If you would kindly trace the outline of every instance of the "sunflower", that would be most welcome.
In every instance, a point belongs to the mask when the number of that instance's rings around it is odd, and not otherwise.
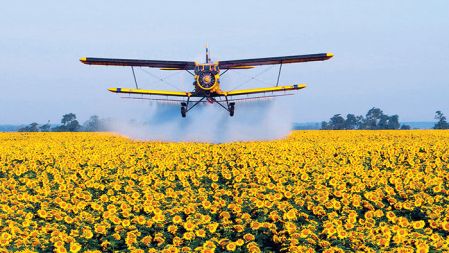
[[[208,229],[210,232],[211,233],[215,233],[218,227],[219,227],[219,223],[211,223],[207,225]]]
[[[421,243],[417,243],[416,248],[417,246],[416,252],[419,253],[428,253],[429,251],[429,245],[425,244],[427,243],[422,242]]]
[[[300,237],[303,238],[307,238],[311,232],[310,229],[306,229],[308,228],[301,230]]]
[[[64,246],[64,242],[62,241],[57,241],[54,243],[54,247],[59,248],[65,247]]]
[[[117,241],[121,239],[121,237],[119,233],[115,233],[111,235],[113,236],[112,237],[116,240],[117,240]]]
[[[84,229],[83,232],[83,237],[87,239],[91,239],[93,236],[93,234],[91,230],[89,229]]]
[[[246,246],[248,250],[248,252],[253,253],[258,253],[262,252],[258,245],[256,243],[252,242],[253,243],[250,243]]]
[[[140,215],[136,218],[136,222],[140,225],[144,225],[146,222],[146,220],[144,216]]]
[[[177,215],[172,218],[172,222],[175,224],[179,224],[182,223],[183,220],[182,219],[179,215]]]
[[[167,227],[167,231],[172,234],[176,234],[177,230],[178,230],[178,226],[174,225],[170,225]]]
[[[104,194],[100,196],[100,201],[103,203],[105,203],[109,201],[109,199],[107,195]]]
[[[204,200],[202,203],[202,205],[204,209],[210,209],[211,206],[211,202],[207,201],[209,200]]]
[[[243,232],[244,230],[244,226],[240,225],[234,225],[234,230],[239,233]]]
[[[255,236],[252,234],[248,233],[244,235],[243,238],[244,240],[248,242],[251,241],[255,240]]]
[[[173,238],[173,245],[177,246],[178,247],[182,245],[183,241],[181,237],[176,236],[174,237]]]
[[[297,218],[296,214],[296,210],[294,209],[290,209],[289,211],[284,214],[284,219],[291,220],[296,220]]]
[[[44,219],[48,217],[48,213],[44,210],[43,209],[39,209],[37,212],[37,213],[40,217]]]
[[[448,221],[444,221],[443,223],[442,221],[441,228],[444,229],[442,230],[449,231],[449,222]]]
[[[251,229],[254,230],[258,230],[260,227],[261,226],[259,222],[255,221],[252,221],[250,224]]]
[[[95,232],[99,234],[106,234],[106,227],[103,225],[95,224],[94,227]]]
[[[226,250],[229,251],[233,252],[234,251],[235,251],[237,247],[236,243],[232,242],[229,242],[226,246]]]
[[[69,216],[66,216],[64,219],[64,221],[68,224],[72,224],[74,221],[74,219]]]
[[[131,223],[129,219],[125,219],[121,221],[122,226],[125,228],[129,227]]]
[[[195,231],[195,234],[197,237],[204,238],[206,237],[206,231],[203,229],[199,229]]]
[[[219,178],[216,174],[212,174],[211,176],[210,174],[210,179],[214,182],[218,182]]]
[[[11,234],[7,232],[3,232],[1,235],[1,240],[6,240],[6,241],[10,240],[12,236],[11,235]]]
[[[187,232],[183,234],[183,239],[188,240],[189,240],[189,241],[194,239],[195,237],[195,233],[191,232]]]
[[[184,229],[188,231],[192,231],[194,230],[196,226],[193,222],[189,221],[186,221],[183,225]]]
[[[420,221],[415,221],[411,224],[413,224],[413,228],[416,230],[424,228],[425,224],[426,223],[422,220],[418,220]]]

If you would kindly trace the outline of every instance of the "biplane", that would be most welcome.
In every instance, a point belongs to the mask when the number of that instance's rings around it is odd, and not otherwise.
[[[135,82],[136,88],[109,88],[108,90],[115,93],[138,95],[146,96],[145,99],[157,101],[179,102],[181,106],[181,113],[182,117],[186,117],[187,113],[200,103],[216,103],[227,111],[231,117],[234,115],[235,103],[239,101],[266,98],[271,98],[279,96],[292,95],[288,92],[302,89],[306,87],[305,84],[299,84],[279,86],[279,79],[283,64],[328,60],[333,57],[333,53],[327,53],[273,57],[219,61],[211,62],[208,49],[206,46],[205,64],[192,61],[141,60],[135,59],[125,59],[103,58],[84,57],[79,60],[83,63],[90,65],[121,66],[126,66],[131,67]],[[223,91],[220,86],[220,76],[230,70],[250,69],[262,65],[279,65],[279,71],[276,85],[271,87]],[[140,67],[159,68],[160,70],[179,71],[186,71],[193,76],[194,79],[192,91],[150,90],[138,88],[134,67]]]

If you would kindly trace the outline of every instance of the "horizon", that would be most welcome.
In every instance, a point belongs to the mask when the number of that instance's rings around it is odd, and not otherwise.
[[[63,115],[61,115],[59,120],[54,121],[48,120],[45,122],[32,121],[28,122],[20,122],[14,123],[4,122],[0,122],[0,126],[23,126],[28,125],[32,123],[37,123],[41,125],[48,123],[51,125],[57,125],[61,124],[61,119]],[[352,113],[336,113],[331,115],[326,119],[319,120],[315,121],[293,121],[292,124],[316,124],[320,123],[324,121],[328,121],[332,116],[339,114],[344,117],[349,114],[354,114]],[[405,120],[402,120],[400,115],[398,115],[399,117],[399,121],[401,124],[414,123],[434,123],[438,121],[434,118],[431,120],[413,120],[409,121]],[[117,120],[117,118],[111,117],[102,117],[101,115],[97,115],[95,114],[89,115],[85,118],[82,119],[78,117],[77,113],[73,113],[77,116],[77,120],[78,120],[80,124],[82,124],[88,120],[92,116],[97,116],[101,119],[112,120]],[[133,118],[131,118],[127,120],[130,121],[137,121],[137,119]],[[365,115],[366,114],[361,114],[359,115],[364,117]],[[371,107],[374,108],[378,108],[382,110],[381,108],[377,107]],[[141,122],[145,123],[145,120]],[[396,114],[391,114],[394,115]]]

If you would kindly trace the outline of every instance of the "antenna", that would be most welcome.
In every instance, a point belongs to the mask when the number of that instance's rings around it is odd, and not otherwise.
[[[206,43],[206,63],[209,63],[210,61],[209,53],[208,46]]]

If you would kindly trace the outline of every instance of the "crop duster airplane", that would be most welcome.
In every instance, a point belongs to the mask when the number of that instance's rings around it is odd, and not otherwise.
[[[90,65],[123,66],[128,66],[132,68],[136,88],[109,88],[108,90],[115,93],[149,95],[155,95],[163,98],[148,97],[144,99],[159,101],[180,102],[182,117],[186,117],[186,114],[198,104],[207,102],[212,103],[216,103],[229,112],[230,116],[234,115],[235,102],[239,101],[264,98],[270,98],[279,96],[292,95],[287,93],[289,91],[299,90],[307,87],[303,84],[297,84],[286,86],[279,86],[279,79],[283,64],[327,60],[334,56],[332,53],[327,53],[260,58],[220,61],[212,62],[209,56],[208,49],[206,46],[206,52],[205,63],[199,63],[191,61],[140,60],[134,59],[121,59],[84,57],[79,60],[83,63]],[[135,76],[134,67],[141,67],[158,68],[162,70],[181,70],[189,72],[194,78],[193,87],[195,88],[191,91],[149,90],[139,88]],[[220,84],[220,76],[229,70],[244,69],[249,69],[262,65],[280,65],[276,86],[260,88],[235,90],[226,91],[221,89]],[[225,70],[221,74],[220,70]]]

